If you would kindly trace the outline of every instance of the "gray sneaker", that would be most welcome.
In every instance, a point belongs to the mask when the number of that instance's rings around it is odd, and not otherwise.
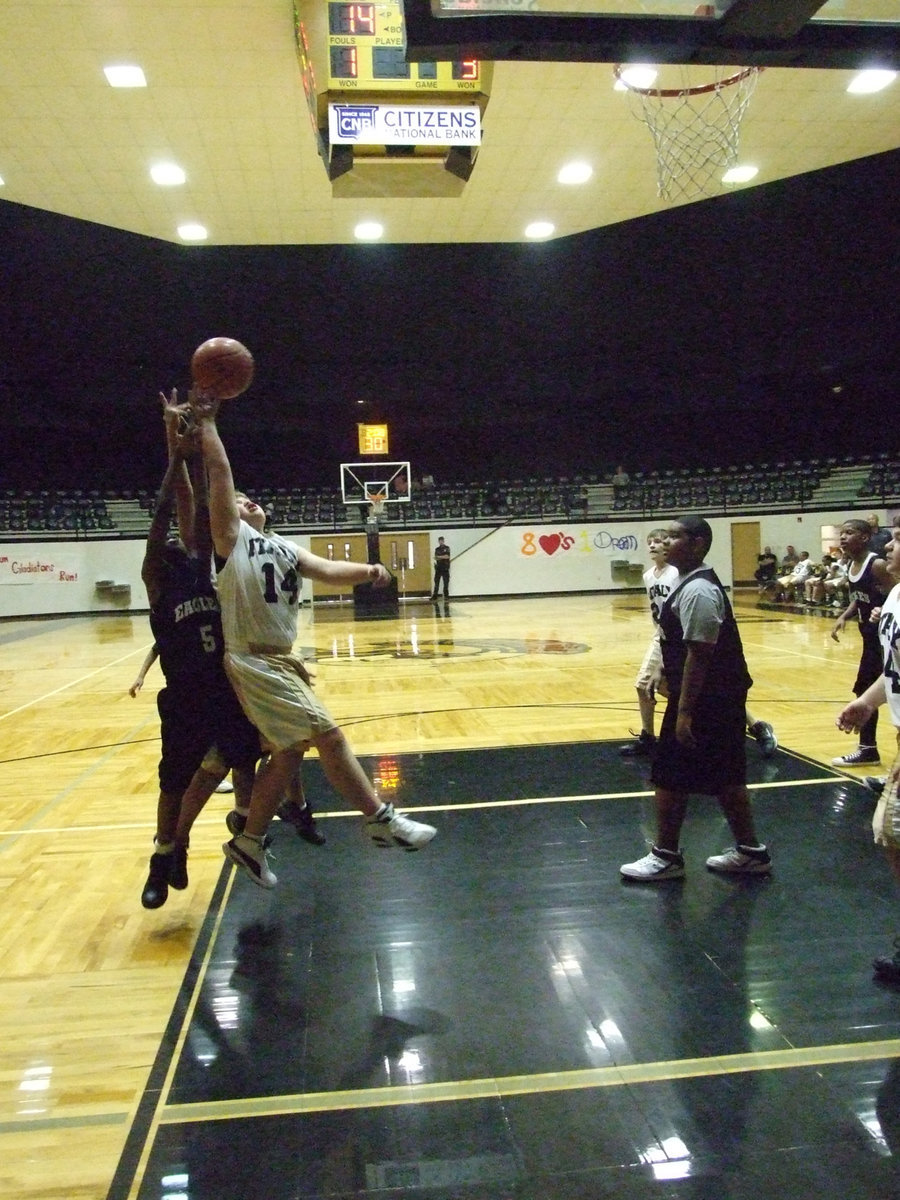
[[[251,836],[240,834],[224,844],[222,848],[225,856],[241,868],[248,877],[259,886],[268,889],[275,888],[278,879],[269,868],[264,840]]]
[[[771,757],[778,748],[778,742],[771,724],[767,722],[758,720],[748,730],[757,742],[763,757]]]
[[[766,847],[748,847],[740,845],[726,850],[721,854],[706,859],[706,867],[715,872],[727,874],[767,874],[771,872],[771,859]]]
[[[395,811],[392,804],[385,804],[378,814],[367,820],[365,828],[373,843],[381,848],[391,848],[398,847],[407,851],[415,851],[421,849],[433,839],[437,831],[434,827],[413,820]]]

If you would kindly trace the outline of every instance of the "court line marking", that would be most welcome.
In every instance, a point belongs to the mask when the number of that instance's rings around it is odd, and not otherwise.
[[[572,803],[654,797],[653,789],[648,790],[525,798],[413,806],[405,806],[403,811],[409,813],[450,813],[469,810]],[[91,834],[155,828],[155,823],[151,821],[120,824],[106,824],[0,830],[0,838],[30,834]],[[827,775],[810,779],[762,782],[748,785],[750,791],[812,786],[849,781],[844,775]],[[316,820],[346,819],[360,819],[361,814],[355,811],[345,810],[327,812],[315,810]],[[195,823],[195,827],[221,825],[221,818],[201,817]]]
[[[197,965],[197,976],[191,989],[178,1033],[170,1050],[164,1078],[147,1124],[141,1136],[141,1143],[130,1184],[129,1195],[133,1195],[136,1187],[142,1182],[155,1145],[156,1137],[177,1072],[180,1066],[197,1007],[202,995],[205,979],[210,967],[217,944],[219,932],[224,921],[229,897],[239,871],[233,867],[228,874],[219,898],[218,905],[200,961]],[[147,1095],[149,1085],[145,1084],[142,1096]],[[188,971],[195,960],[193,950]]]
[[[119,658],[111,661],[51,691],[36,697],[14,708],[0,714],[0,721],[4,720],[25,710],[83,683],[97,675],[128,660],[142,651],[135,650]],[[146,654],[146,649],[142,652]]]
[[[162,1125],[274,1115],[282,1115],[497,1098],[516,1095],[535,1095],[572,1090],[625,1086],[749,1072],[806,1068],[900,1057],[900,1038],[865,1043],[832,1045],[613,1066],[515,1076],[288,1095],[167,1105],[159,1118]]]

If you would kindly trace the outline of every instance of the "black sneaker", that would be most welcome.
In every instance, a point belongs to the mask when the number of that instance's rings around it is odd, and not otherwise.
[[[656,746],[657,740],[655,736],[642,730],[635,740],[622,746],[619,751],[620,755],[624,757],[647,757],[651,756]]]
[[[225,821],[227,829],[233,836],[237,836],[243,833],[246,824],[247,816],[233,809],[226,816]]]
[[[866,776],[863,781],[866,788],[876,796],[880,796],[884,789],[886,781],[886,776]]]
[[[865,746],[859,745],[857,748],[845,754],[832,759],[832,765],[837,766],[852,767],[866,765],[880,765],[879,749],[875,746]]]
[[[171,852],[167,853],[154,852],[151,856],[149,863],[149,874],[143,889],[141,899],[142,907],[149,909],[156,909],[164,905],[168,896],[168,888],[170,880],[169,873],[172,856]]]
[[[188,849],[186,845],[176,844],[170,856],[169,877],[169,885],[176,890],[185,890],[188,886],[187,859]]]
[[[285,800],[277,807],[277,817],[294,827],[299,837],[311,844],[319,846],[326,844],[326,837],[318,829],[311,809],[308,803],[301,808],[294,800]]]
[[[748,731],[758,743],[763,757],[770,758],[778,748],[778,742],[771,724],[764,721],[758,720],[749,727]]]

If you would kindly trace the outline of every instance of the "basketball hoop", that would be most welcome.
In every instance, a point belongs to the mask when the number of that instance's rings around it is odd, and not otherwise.
[[[657,193],[661,199],[672,202],[716,194],[722,190],[722,174],[737,163],[740,127],[762,67],[673,67],[670,71],[678,74],[669,87],[639,87],[626,79],[627,68],[619,63],[613,68],[616,79],[631,95],[633,112],[650,130],[657,153]],[[706,80],[698,79],[698,72],[705,72]]]
[[[378,522],[384,513],[386,500],[386,496],[379,493],[369,495],[370,513],[370,518]]]

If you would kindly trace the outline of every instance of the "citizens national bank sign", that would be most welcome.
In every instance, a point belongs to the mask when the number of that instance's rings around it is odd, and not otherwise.
[[[393,145],[481,145],[481,114],[477,104],[453,105],[403,105],[367,103],[329,103],[329,140],[333,144],[370,145],[378,146]]]

